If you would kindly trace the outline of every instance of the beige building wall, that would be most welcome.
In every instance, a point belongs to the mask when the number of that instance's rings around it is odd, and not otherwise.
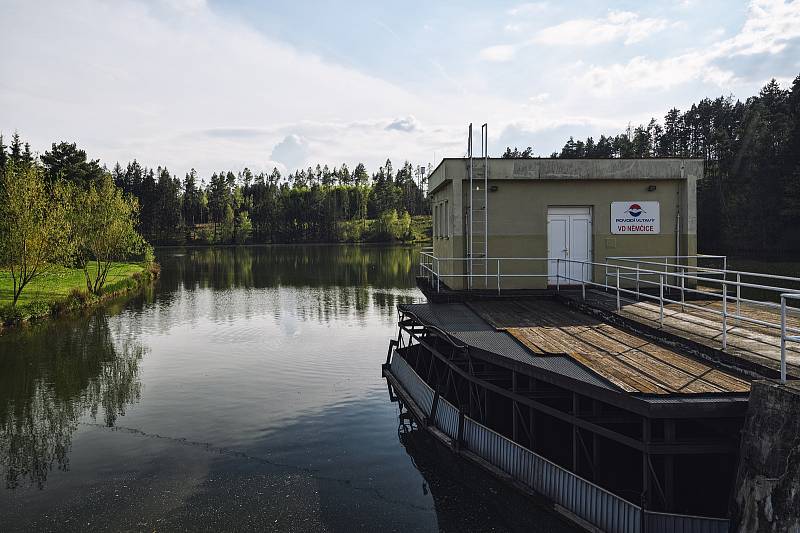
[[[490,163],[489,223],[489,257],[547,258],[547,216],[549,207],[591,206],[592,222],[592,261],[604,262],[611,256],[693,255],[697,253],[696,226],[696,182],[702,175],[702,161],[670,159],[636,160],[504,160],[492,159]],[[464,159],[446,159],[431,175],[430,194],[435,217],[434,254],[441,259],[436,265],[444,283],[455,289],[466,288],[466,261],[443,258],[464,258],[466,254],[467,208],[469,202],[468,167]],[[615,235],[611,233],[611,203],[615,201],[658,201],[660,205],[660,233],[656,235]],[[501,274],[542,274],[537,278],[501,278],[501,288],[547,288],[547,261],[501,261]],[[497,287],[497,261],[487,259],[484,270],[492,277],[473,280],[473,287],[493,289]],[[591,274],[595,281],[606,281],[606,268],[596,266]],[[473,173],[482,176],[483,161],[474,161]]]

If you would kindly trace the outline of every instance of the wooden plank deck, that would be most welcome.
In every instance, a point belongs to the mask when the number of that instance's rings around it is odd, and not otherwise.
[[[506,331],[535,354],[542,356],[555,355],[567,355],[626,392],[662,395],[677,394],[745,393],[750,391],[749,382],[734,375],[714,368],[703,362],[660,346],[550,300],[478,301],[470,303],[470,307],[495,328]]]
[[[722,310],[721,301],[689,301],[703,310],[676,304],[665,305],[663,331],[688,339],[714,349],[722,350],[722,319],[720,314],[713,312]],[[779,369],[780,359],[780,333],[778,329],[751,323],[744,320],[728,319],[726,354],[775,370]],[[613,292],[587,291],[587,303],[655,328],[659,328],[659,304],[653,300],[634,301],[623,297],[621,311],[616,311],[616,297]],[[781,322],[778,310],[742,303],[741,315],[774,323]],[[790,375],[800,376],[800,342],[787,342],[787,370]],[[800,328],[800,316],[794,314],[787,319],[787,326]],[[728,312],[735,312],[735,303],[728,306]]]

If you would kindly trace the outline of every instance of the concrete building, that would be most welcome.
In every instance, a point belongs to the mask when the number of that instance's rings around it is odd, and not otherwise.
[[[484,174],[485,159],[472,159],[472,191],[470,187],[470,158],[446,158],[438,165],[428,179],[433,216],[433,247],[441,280],[453,289],[467,288],[470,284],[467,274],[472,271],[472,288],[497,288],[497,258],[521,258],[515,260],[505,259],[500,262],[503,288],[545,288],[556,283],[556,268],[560,274],[558,284],[577,284],[583,278],[603,281],[605,268],[583,264],[578,261],[605,262],[609,256],[692,256],[697,254],[696,227],[696,184],[703,174],[703,160],[697,159],[488,159],[488,181]],[[565,259],[558,262],[544,258]],[[523,277],[527,273],[538,277]]]

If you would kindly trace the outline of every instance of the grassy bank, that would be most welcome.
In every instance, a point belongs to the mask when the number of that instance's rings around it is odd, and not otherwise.
[[[7,325],[33,319],[37,319],[87,308],[139,288],[158,276],[158,265],[147,265],[143,263],[114,263],[107,277],[107,282],[98,296],[87,292],[83,270],[57,267],[35,279],[25,288],[18,301],[16,307],[12,307],[13,295],[13,280],[8,270],[0,270],[0,324]]]

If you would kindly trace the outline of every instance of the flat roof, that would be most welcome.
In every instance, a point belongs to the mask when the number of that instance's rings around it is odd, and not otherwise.
[[[514,299],[489,302],[400,304],[400,312],[409,313],[424,325],[431,325],[445,332],[458,342],[491,354],[513,366],[523,366],[587,385],[599,391],[642,402],[652,407],[659,406],[694,404],[746,404],[749,395],[750,383],[728,372],[711,367],[706,363],[675,352],[596,320],[553,300],[539,300],[522,303]],[[569,322],[574,330],[567,332],[555,324],[561,321]],[[598,342],[598,335],[606,340]]]
[[[697,179],[702,179],[704,160],[700,158],[583,158],[577,159],[555,158],[534,158],[518,159],[489,157],[489,176],[491,180],[678,180],[688,179],[690,175]],[[468,158],[443,158],[429,177],[430,191],[434,191],[446,181],[454,179],[468,179]],[[473,158],[473,172],[478,174],[478,179],[482,179],[484,158]],[[453,165],[460,162],[464,165]]]

